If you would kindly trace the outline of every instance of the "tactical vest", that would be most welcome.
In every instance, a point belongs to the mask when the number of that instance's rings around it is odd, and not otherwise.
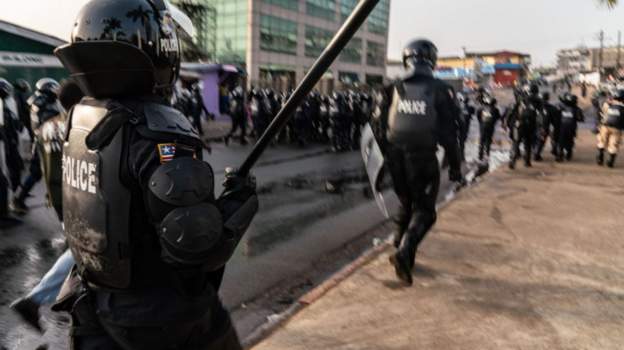
[[[63,213],[65,229],[65,235],[81,275],[88,281],[102,286],[121,289],[129,287],[131,281],[130,232],[130,213],[131,191],[121,183],[121,167],[125,164],[123,152],[124,146],[124,127],[119,128],[108,145],[98,150],[91,150],[87,147],[86,140],[95,127],[110,115],[105,103],[94,103],[89,105],[84,102],[75,106],[70,118],[63,150]]]
[[[615,104],[609,103],[607,107],[603,113],[603,124],[606,126],[620,129],[624,129],[624,105],[619,104]]]
[[[189,138],[197,139],[197,134],[187,118],[175,109],[155,103],[142,103],[140,111],[135,112],[116,102],[88,99],[75,106],[68,122],[68,129],[63,149],[63,213],[66,237],[81,276],[90,283],[100,287],[120,289],[127,289],[132,283],[132,264],[131,219],[130,214],[132,198],[132,190],[126,186],[129,182],[127,158],[127,130],[133,123],[139,128],[145,124],[146,133],[175,134],[178,139]]]
[[[395,88],[393,99],[389,112],[388,121],[387,140],[394,145],[407,151],[420,152],[424,152],[435,151],[437,147],[436,130],[438,116],[435,107],[434,89],[428,86],[420,84],[407,84],[403,83]]]
[[[562,123],[570,124],[571,123],[576,123],[577,121],[576,116],[576,112],[575,108],[566,105],[562,105],[561,109],[561,113]]]
[[[486,124],[490,124],[494,122],[494,117],[490,109],[488,108],[484,108],[486,109],[483,109],[481,117],[482,118],[482,122]]]

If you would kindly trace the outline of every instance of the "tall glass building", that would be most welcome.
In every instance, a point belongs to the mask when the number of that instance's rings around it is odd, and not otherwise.
[[[248,71],[250,85],[286,89],[294,87],[301,79],[357,4],[359,0],[177,0],[183,9],[190,3],[206,9],[191,15],[200,32],[195,40],[199,47],[207,51],[210,58],[215,62],[239,64]],[[337,85],[362,84],[374,85],[382,83],[385,75],[390,0],[381,0],[367,21],[325,76],[324,84],[330,88]]]

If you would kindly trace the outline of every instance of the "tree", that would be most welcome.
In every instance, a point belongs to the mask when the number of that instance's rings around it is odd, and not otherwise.
[[[618,0],[598,0],[599,4],[603,6],[605,6],[612,9],[613,8],[617,6],[619,2]]]

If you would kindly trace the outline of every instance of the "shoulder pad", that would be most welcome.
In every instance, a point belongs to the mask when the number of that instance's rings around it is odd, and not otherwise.
[[[187,117],[185,116],[179,111],[171,107],[154,103],[145,104],[144,111],[147,127],[150,131],[162,133],[170,133],[184,136],[199,139],[199,135]]]

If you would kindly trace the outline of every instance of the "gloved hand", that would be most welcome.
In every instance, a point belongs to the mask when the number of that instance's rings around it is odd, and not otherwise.
[[[252,196],[256,194],[256,178],[251,174],[245,177],[240,176],[237,169],[229,167],[225,169],[225,178],[223,183],[224,191],[220,199],[233,199],[239,201],[244,202]]]

